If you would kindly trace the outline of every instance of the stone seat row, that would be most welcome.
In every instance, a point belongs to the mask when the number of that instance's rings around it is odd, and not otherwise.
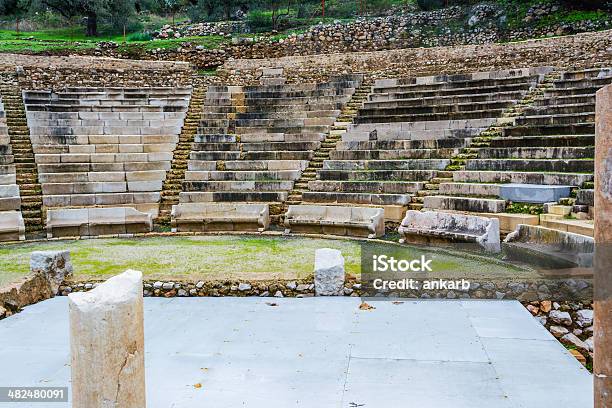
[[[155,113],[159,114],[166,113],[179,113],[185,111],[186,106],[163,106],[141,105],[119,105],[97,106],[56,105],[27,105],[26,108],[32,112],[47,112],[51,114],[59,113],[63,114],[82,113],[89,113],[92,115],[98,113],[104,113],[108,114],[113,113],[132,113],[136,114],[140,113],[144,114],[151,113]]]
[[[170,120],[175,119],[179,120],[185,118],[186,112],[126,112],[97,112],[85,111],[63,112],[33,111],[28,114],[28,119],[32,120],[32,124],[40,120],[44,121],[65,120],[152,120]]]
[[[399,228],[400,243],[423,244],[462,245],[460,249],[496,253],[501,251],[498,219],[436,211],[408,211]],[[504,243],[506,252],[511,259],[551,268],[563,268],[579,266],[591,267],[594,246],[592,238],[535,226],[518,225],[516,231],[508,235]],[[285,216],[285,233],[346,235],[373,238],[385,235],[384,209],[379,208],[300,205],[290,206]],[[269,204],[211,203],[182,203],[172,207],[172,232],[266,231],[270,224]],[[73,236],[122,235],[152,231],[152,219],[150,214],[142,213],[128,207],[111,208],[68,209],[50,210],[47,214],[47,238]],[[0,214],[0,238],[14,239],[13,235],[5,235],[6,214]]]
[[[52,90],[30,90],[23,92],[25,98],[53,100],[63,99],[70,100],[86,100],[109,99],[118,99],[123,101],[127,101],[133,99],[178,99],[189,98],[192,91],[192,87],[154,88],[115,88],[109,87],[107,88],[66,88],[63,90],[50,91]]]
[[[364,101],[364,108],[388,108],[421,107],[430,106],[433,101],[441,106],[446,106],[454,104],[485,103],[489,103],[499,101],[516,100],[522,96],[522,90],[505,91],[501,91],[495,87],[491,87],[487,92],[482,92],[473,94],[461,95],[432,95],[428,96],[420,95],[408,95],[404,98],[399,95],[381,94],[372,94],[368,101]]]

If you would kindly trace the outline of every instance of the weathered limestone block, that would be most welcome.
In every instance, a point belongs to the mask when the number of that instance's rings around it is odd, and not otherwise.
[[[69,295],[71,354],[71,367],[73,408],[111,407],[132,408],[145,408],[144,338],[142,272],[128,270],[122,274],[115,276],[88,292],[73,293]]]
[[[409,210],[401,224],[398,230],[401,237],[400,242],[411,242],[415,243],[441,240],[451,242],[459,242],[476,243],[489,252],[501,252],[499,219],[453,213],[430,211],[425,212]]]
[[[508,235],[504,241],[505,254],[511,259],[515,259],[549,268],[591,267],[593,263],[594,241],[592,237],[538,226],[519,224],[516,230]]]
[[[173,231],[187,232],[214,231],[265,231],[270,225],[269,204],[245,204],[223,203],[181,203],[172,207],[171,219]]]
[[[333,206],[301,205],[290,205],[286,214],[284,223],[285,227],[285,233],[295,232],[298,233],[318,233],[338,235],[361,236],[366,236],[369,238],[379,237],[385,234],[384,213],[384,209],[373,207]]]
[[[47,234],[48,238],[65,236],[92,236],[110,234],[117,234],[150,232],[152,229],[152,214],[143,212],[131,207],[105,207],[99,208],[59,209],[49,210],[47,213]]]
[[[30,271],[33,273],[40,273],[44,275],[50,283],[52,291],[55,295],[65,278],[72,276],[73,270],[70,257],[70,252],[66,250],[62,251],[36,251],[31,254],[30,265]]]
[[[25,240],[25,226],[24,221],[22,215],[20,211],[2,211],[0,214],[0,241],[10,241]]]
[[[344,290],[345,276],[344,259],[340,251],[327,248],[317,249],[315,255],[315,296],[327,296],[342,295]]]

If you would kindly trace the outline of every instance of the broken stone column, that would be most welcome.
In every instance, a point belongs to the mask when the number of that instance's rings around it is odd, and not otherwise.
[[[33,274],[40,273],[49,281],[52,293],[57,294],[60,285],[61,285],[65,278],[72,276],[73,270],[70,257],[70,252],[66,250],[61,251],[37,251],[32,253],[30,261],[30,270]]]
[[[88,292],[78,292],[69,294],[72,394],[73,408],[111,407],[132,408],[145,408],[144,338],[142,272],[129,270],[121,274],[113,277]]]
[[[340,251],[327,248],[317,249],[315,255],[315,296],[326,296],[343,295],[345,279],[345,261]]]
[[[594,363],[593,367],[594,381],[594,408],[607,408],[612,407],[612,354],[612,85],[608,85],[597,92],[596,99],[596,141],[595,164],[595,207],[594,211],[595,231],[594,237],[596,246],[594,284]]]

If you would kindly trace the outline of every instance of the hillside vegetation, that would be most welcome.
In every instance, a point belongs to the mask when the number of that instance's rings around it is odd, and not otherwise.
[[[98,1],[73,0],[0,0],[0,52],[48,54],[95,53],[101,48],[115,48],[118,54],[137,55],[151,51],[179,50],[187,45],[201,49],[213,49],[247,39],[254,41],[263,36],[269,41],[281,41],[291,35],[299,35],[321,25],[339,25],[382,18],[395,19],[401,16],[413,16],[434,22],[425,27],[425,35],[436,36],[470,30],[478,33],[480,29],[510,30],[559,35],[610,28],[612,2],[593,0],[580,1],[560,0],[502,0],[483,2],[456,0],[306,0],[299,2],[292,0],[112,0]],[[447,15],[455,16],[448,21]]]

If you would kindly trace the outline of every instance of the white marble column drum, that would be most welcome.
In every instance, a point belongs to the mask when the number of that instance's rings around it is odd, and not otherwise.
[[[72,408],[145,408],[144,334],[142,272],[129,270],[102,283],[90,291],[69,294],[72,394]]]

